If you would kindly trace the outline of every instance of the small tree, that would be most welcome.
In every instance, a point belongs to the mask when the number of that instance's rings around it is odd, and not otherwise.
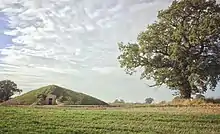
[[[155,100],[152,98],[146,98],[145,101],[146,104],[150,104]]]
[[[23,91],[17,88],[17,83],[16,85],[13,81],[9,80],[2,80],[4,81],[0,81],[0,101],[5,101],[9,100],[11,96],[13,96],[16,92],[20,93]]]

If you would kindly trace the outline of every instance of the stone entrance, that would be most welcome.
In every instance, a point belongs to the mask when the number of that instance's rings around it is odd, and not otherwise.
[[[56,103],[56,95],[53,95],[51,94],[47,96],[45,102],[46,100],[45,104],[46,102],[46,105],[55,105]]]

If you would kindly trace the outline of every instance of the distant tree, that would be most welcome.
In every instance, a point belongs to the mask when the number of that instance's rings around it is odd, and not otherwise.
[[[5,101],[9,100],[11,96],[13,96],[16,92],[20,93],[23,91],[19,89],[18,90],[17,83],[16,85],[13,81],[9,80],[2,80],[4,81],[0,81],[0,101]]]
[[[149,87],[165,85],[172,90],[178,91],[181,98],[190,99],[193,94],[206,92],[209,89],[214,90],[220,79],[220,5],[216,3],[216,0],[174,0],[169,8],[158,12],[158,20],[154,23],[148,26],[145,31],[141,32],[138,37],[136,42],[123,44],[123,42],[119,43],[119,50],[122,52],[118,58],[121,66],[130,75],[134,73],[137,69],[141,69],[142,73],[141,78],[146,80],[153,79],[156,84]]]
[[[152,98],[146,98],[145,101],[146,104],[150,104],[155,100]]]
[[[117,99],[113,102],[116,103],[124,103],[126,102],[122,99]]]

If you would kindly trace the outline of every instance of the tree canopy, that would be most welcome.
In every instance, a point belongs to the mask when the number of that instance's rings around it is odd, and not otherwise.
[[[2,80],[4,81],[0,81],[0,101],[6,101],[10,99],[10,97],[14,95],[14,93],[18,92],[19,93],[23,91],[19,89],[18,90],[17,83],[16,85],[13,81],[9,80]]]
[[[123,42],[119,43],[119,49],[121,53],[118,58],[121,66],[128,74],[132,75],[138,68],[142,70],[141,79],[146,79],[148,80],[153,79],[156,84],[151,86],[158,86],[165,85],[172,90],[175,90],[183,98],[190,98],[192,94],[200,93],[204,93],[209,89],[214,90],[220,78],[220,6],[216,2],[216,0],[176,0],[166,9],[158,12],[157,20],[152,24],[148,25],[146,29],[138,35],[137,42],[124,44]]]
[[[152,98],[146,98],[145,101],[146,104],[150,104],[155,100]]]

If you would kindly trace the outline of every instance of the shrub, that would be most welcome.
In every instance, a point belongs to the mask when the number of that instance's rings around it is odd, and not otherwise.
[[[205,100],[207,103],[220,104],[220,98],[206,98]]]
[[[195,99],[184,99],[177,97],[175,97],[171,102],[172,105],[199,105],[207,103],[206,102],[204,99],[199,99],[201,98]]]

